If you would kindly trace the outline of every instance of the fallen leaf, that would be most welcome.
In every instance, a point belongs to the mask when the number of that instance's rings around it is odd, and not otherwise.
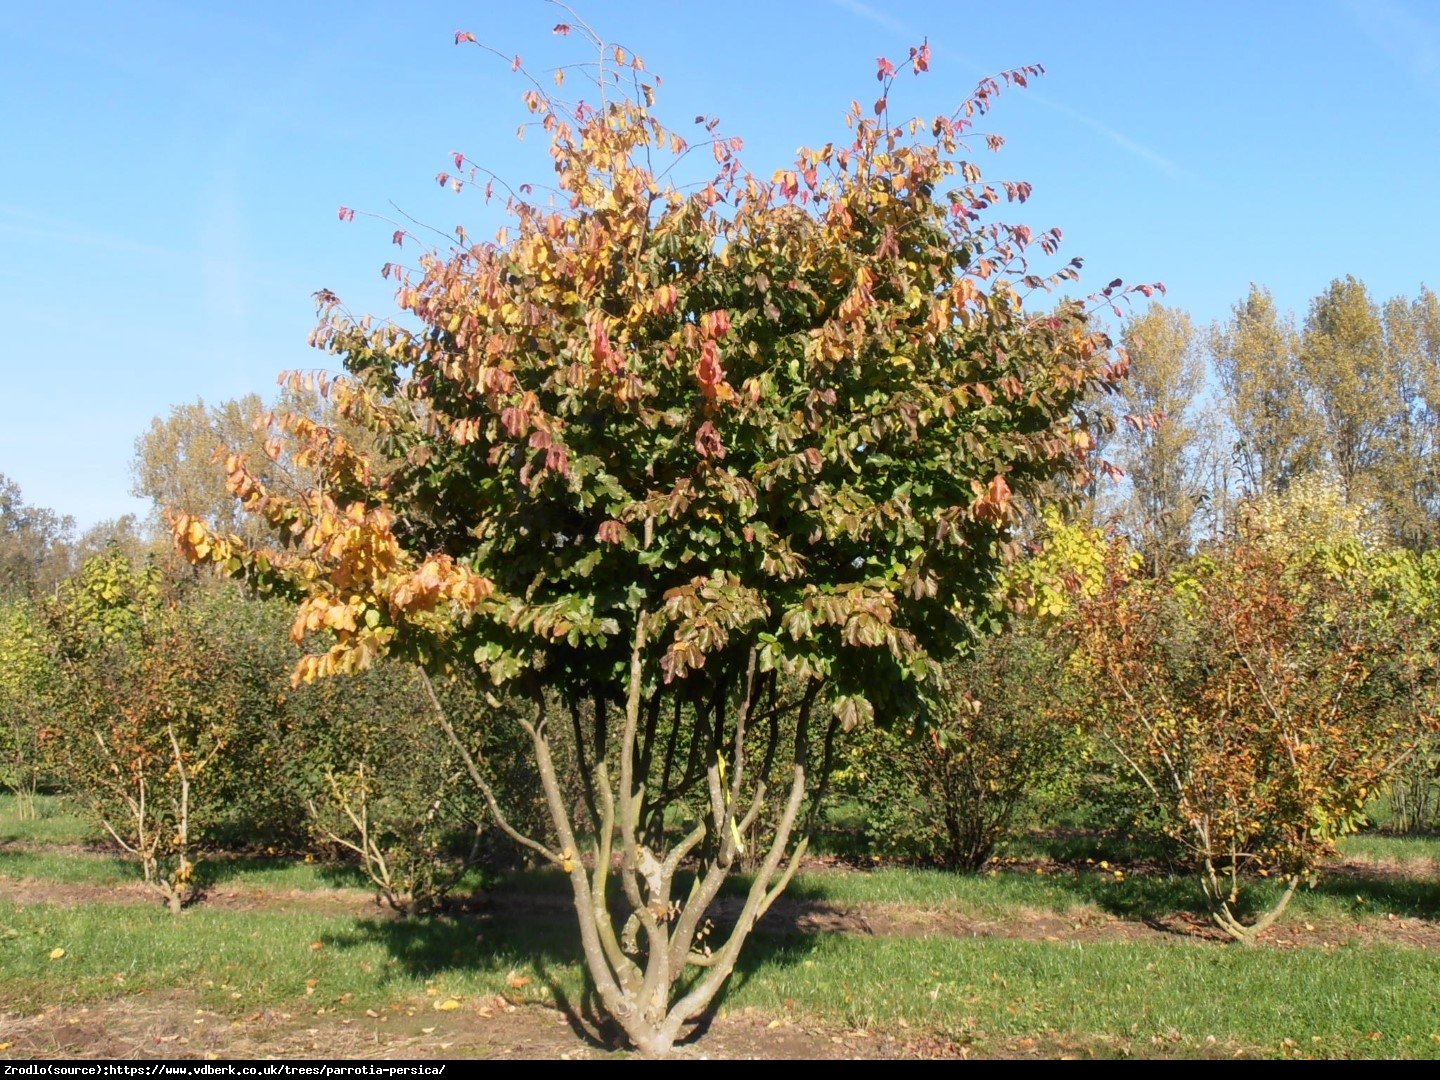
[[[63,958],[66,954],[66,950],[60,947],[56,947],[51,950],[48,957],[52,960],[57,960]]]
[[[518,975],[512,971],[507,978],[507,985],[513,989],[520,989],[529,984],[531,980],[528,976]]]
[[[448,998],[442,1001],[436,1001],[433,1006],[436,1011],[454,1011],[460,1009],[460,1002],[454,998]]]

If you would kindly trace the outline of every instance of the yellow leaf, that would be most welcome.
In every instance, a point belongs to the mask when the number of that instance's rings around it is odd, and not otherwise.
[[[460,1009],[460,1002],[454,998],[448,998],[442,1001],[436,1001],[433,1006],[436,1011],[454,1011]]]
[[[66,954],[66,949],[59,947],[55,947],[49,954],[49,958],[52,960],[57,960],[63,958]]]

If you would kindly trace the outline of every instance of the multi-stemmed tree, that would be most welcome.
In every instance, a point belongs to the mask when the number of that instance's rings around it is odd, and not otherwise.
[[[549,138],[556,176],[548,197],[506,185],[460,154],[440,182],[505,197],[512,225],[484,243],[457,231],[450,251],[422,251],[414,269],[392,266],[402,322],[353,317],[327,292],[315,344],[341,358],[346,374],[322,384],[341,418],[374,433],[369,454],[307,416],[279,420],[291,459],[322,478],[300,497],[271,489],[243,455],[226,462],[232,491],[287,539],[263,550],[181,514],[173,528],[185,553],[296,600],[295,637],[319,646],[298,664],[297,680],[354,672],[385,653],[413,658],[431,677],[476,680],[529,702],[516,716],[551,814],[549,836],[513,829],[464,738],[454,739],[503,830],[570,877],[588,969],[600,1002],[641,1052],[662,1054],[720,990],[747,935],[794,873],[837,735],[860,724],[923,715],[945,660],[989,622],[1013,523],[1049,480],[1085,473],[1091,445],[1080,403],[1125,372],[1080,303],[1028,314],[1023,297],[1075,277],[1075,263],[1044,279],[1026,266],[1032,251],[1053,254],[1060,235],[987,221],[997,203],[1027,198],[1028,184],[984,182],[964,140],[1005,84],[1025,84],[1034,67],[986,80],[954,114],[898,124],[888,110],[898,67],[881,59],[879,101],[848,113],[849,142],[810,149],[766,180],[741,166],[740,143],[703,118],[695,142],[663,126],[652,109],[657,83],[640,61],[580,27],[596,47],[594,97],[567,103],[534,82],[523,100]],[[736,921],[724,938],[709,933],[707,910],[762,818],[768,840]],[[558,730],[578,766],[582,798],[568,799],[555,763]],[[715,162],[699,184],[677,187],[676,163],[693,172],[699,154]],[[917,74],[931,61],[923,44],[907,60]],[[613,912],[612,877],[618,876],[626,910]]]

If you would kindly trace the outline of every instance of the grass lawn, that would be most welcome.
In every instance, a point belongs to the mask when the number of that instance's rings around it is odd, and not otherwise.
[[[1364,836],[1346,843],[1347,864],[1300,893],[1282,925],[1315,932],[1250,949],[1156,927],[1156,922],[1203,912],[1193,879],[1085,862],[1021,862],[981,876],[912,869],[818,869],[797,878],[786,896],[792,910],[899,912],[917,917],[904,932],[817,932],[781,912],[757,931],[721,1003],[722,1015],[761,1014],[759,1049],[775,1026],[827,1024],[844,1047],[874,1031],[937,1040],[951,1052],[979,1055],[1440,1057],[1440,1020],[1432,990],[1440,981],[1440,886],[1434,873],[1440,842]],[[45,1023],[125,1002],[229,1023],[278,1014],[308,1024],[379,1024],[392,1014],[445,1031],[437,1006],[473,1012],[488,1000],[574,1006],[586,996],[565,881],[550,871],[519,872],[495,882],[476,913],[419,919],[380,918],[367,903],[363,877],[346,867],[297,860],[213,857],[201,865],[213,897],[176,918],[136,893],[133,867],[87,845],[95,836],[53,803],[39,821],[17,822],[0,802],[0,1050],[10,1023]],[[986,934],[968,937],[945,919],[985,920]],[[1264,903],[1278,886],[1258,882],[1251,892]],[[1383,935],[1394,926],[1409,926],[1411,937]]]

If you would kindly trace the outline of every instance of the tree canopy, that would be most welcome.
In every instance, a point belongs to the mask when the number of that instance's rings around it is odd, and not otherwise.
[[[300,494],[275,489],[244,453],[227,458],[229,489],[285,540],[262,548],[183,513],[172,524],[184,552],[296,601],[295,638],[311,642],[296,680],[357,671],[387,652],[412,658],[432,674],[480,678],[533,701],[527,731],[552,812],[553,838],[519,838],[571,876],[588,961],[602,1001],[640,1048],[660,1052],[720,988],[746,935],[798,865],[801,808],[840,728],[924,713],[944,661],[993,621],[1013,524],[1061,478],[1084,479],[1093,449],[1083,403],[1124,376],[1126,364],[1078,301],[1028,311],[1026,297],[1075,278],[1078,260],[1043,278],[1028,259],[1055,253],[1061,235],[989,220],[997,204],[1027,199],[1029,184],[984,181],[966,140],[1005,84],[1025,85],[1036,67],[985,80],[954,114],[898,123],[889,112],[898,66],[882,59],[875,108],[850,107],[848,141],[809,149],[767,178],[744,169],[740,142],[703,116],[694,142],[664,126],[653,110],[658,82],[635,57],[585,31],[596,47],[598,99],[566,101],[534,83],[523,103],[550,140],[554,186],[509,188],[461,153],[440,182],[504,199],[511,223],[489,242],[456,231],[449,251],[421,251],[414,266],[387,265],[404,318],[386,323],[352,315],[326,291],[314,343],[342,359],[345,376],[314,381],[343,421],[372,433],[369,451],[306,414],[285,416],[267,454],[315,470],[320,482]],[[778,754],[789,754],[769,846],[729,941],[701,948],[702,918],[766,801]],[[593,833],[593,868],[586,868],[554,771],[549,720],[561,701],[571,710]],[[605,883],[617,844],[630,915],[621,934],[608,915]],[[698,850],[704,863],[685,902],[670,896],[677,866]],[[711,969],[672,1006],[667,995],[689,964]],[[715,165],[698,184],[680,187],[674,177],[705,153]],[[812,711],[826,727],[821,764],[810,762]],[[762,717],[769,726],[758,770],[745,757]],[[664,837],[672,804],[686,825],[673,843]],[[930,66],[923,44],[904,66],[917,74]],[[1109,305],[1129,294],[1117,280],[1098,299]]]

